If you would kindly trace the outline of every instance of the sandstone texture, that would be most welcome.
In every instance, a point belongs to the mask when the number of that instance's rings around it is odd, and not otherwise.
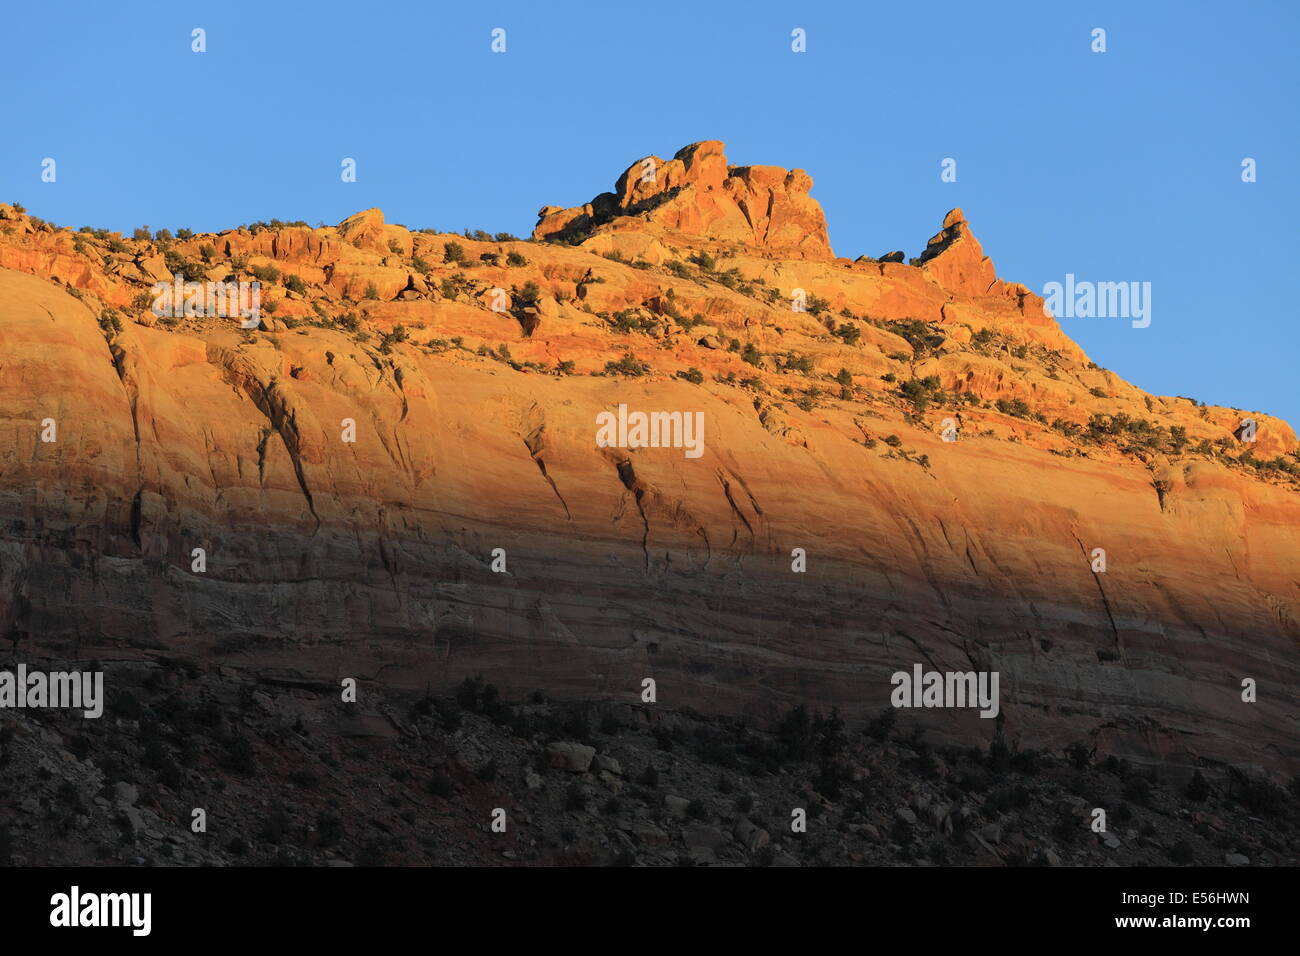
[[[834,257],[807,173],[727,164],[720,143],[703,142],[650,165],[633,163],[610,192],[577,209],[544,208],[533,240],[407,230],[369,209],[332,228],[273,223],[181,239],[70,231],[0,204],[0,631],[14,660],[194,658],[288,685],[444,692],[481,672],[506,694],[639,704],[648,677],[662,706],[769,721],[799,702],[858,721],[888,707],[892,672],[913,668],[1000,672],[1001,718],[950,709],[913,712],[939,740],[986,745],[998,728],[1014,746],[1060,748],[1076,740],[1177,777],[1224,764],[1281,778],[1297,772],[1296,688],[1300,681],[1300,469],[1294,430],[1270,415],[1151,395],[1090,362],[1026,287],[999,279],[959,209],[914,263]],[[153,315],[149,287],[180,269],[192,280],[262,281],[261,329],[220,317]],[[704,449],[597,447],[596,415],[618,408],[704,413]],[[1257,682],[1257,702],[1242,702],[1243,679]],[[793,549],[805,549],[807,571],[792,572]],[[1256,441],[1241,441],[1243,419],[1256,423]],[[1106,571],[1091,569],[1095,548],[1105,549]]]

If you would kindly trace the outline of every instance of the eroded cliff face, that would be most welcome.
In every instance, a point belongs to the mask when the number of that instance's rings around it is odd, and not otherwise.
[[[480,671],[508,693],[638,702],[644,677],[657,680],[660,706],[769,717],[799,702],[859,717],[887,707],[895,670],[997,670],[1007,740],[1054,747],[1089,738],[1103,751],[1182,770],[1208,760],[1290,775],[1297,767],[1295,688],[1300,684],[1300,516],[1294,431],[1273,417],[1149,395],[1090,363],[1025,287],[1000,281],[958,209],[916,264],[833,258],[805,173],[727,165],[719,143],[689,146],[642,184],[638,162],[589,210],[544,210],[535,242],[407,231],[371,209],[332,229],[274,225],[164,242],[59,230],[0,204],[0,626],[20,657],[205,656],[274,680],[445,689]],[[148,287],[180,265],[197,281],[263,277],[264,329],[245,333],[234,318],[154,317]],[[598,447],[597,415],[618,408],[704,414],[703,455],[691,459],[682,448]],[[918,711],[943,738],[987,743],[995,724],[968,710]],[[1257,422],[1256,442],[1237,440],[1243,417]],[[1258,681],[1258,702],[1242,702],[1242,679]],[[806,549],[807,572],[791,571],[794,548]],[[1106,550],[1106,572],[1092,571],[1093,549]],[[206,572],[192,571],[193,549],[205,549]],[[495,548],[505,549],[506,572],[491,570]]]

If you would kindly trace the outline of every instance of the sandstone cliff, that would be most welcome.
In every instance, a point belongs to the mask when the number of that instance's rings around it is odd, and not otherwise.
[[[443,689],[479,671],[507,691],[637,703],[644,677],[657,679],[660,704],[768,718],[799,701],[859,718],[888,706],[891,673],[918,663],[942,670],[998,670],[1007,740],[1057,748],[1075,740],[1177,772],[1221,762],[1289,775],[1297,770],[1295,691],[1300,675],[1300,502],[1295,432],[1271,416],[1148,394],[1089,361],[1025,287],[1000,280],[958,209],[915,263],[834,258],[807,173],[727,164],[720,143],[699,143],[664,161],[633,163],[610,192],[577,209],[544,208],[533,240],[406,230],[370,209],[333,228],[272,222],[212,235],[135,238],[58,228],[0,204],[0,514],[0,627],[20,657],[206,656],[270,679]],[[246,332],[231,318],[153,316],[149,286],[180,269],[196,281],[262,278],[263,328]],[[676,448],[598,448],[595,416],[618,407],[705,413],[704,454],[693,460]],[[946,738],[988,742],[993,723],[968,712],[921,713]],[[1242,679],[1258,681],[1258,702],[1242,703]],[[1239,441],[1243,418],[1257,422],[1256,441]],[[806,549],[807,572],[790,570],[794,548]],[[193,549],[205,549],[206,572],[191,571]],[[1106,550],[1106,572],[1091,570],[1093,549]],[[495,548],[505,549],[506,572],[491,570]]]

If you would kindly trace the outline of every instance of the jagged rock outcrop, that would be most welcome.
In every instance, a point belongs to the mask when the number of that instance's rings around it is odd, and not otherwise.
[[[975,296],[989,295],[997,288],[998,281],[991,259],[983,254],[982,247],[971,232],[961,209],[952,209],[945,217],[942,230],[930,239],[919,259],[919,264],[943,286],[949,290]]]
[[[655,156],[636,161],[619,177],[614,192],[601,194],[590,203],[570,209],[548,206],[541,210],[533,238],[588,235],[600,228],[644,228],[639,223],[619,222],[635,216],[670,233],[722,242],[736,242],[781,255],[811,258],[830,258],[832,253],[821,206],[809,195],[813,180],[804,170],[767,166],[729,167],[720,141],[705,141],[682,148],[667,162]]]

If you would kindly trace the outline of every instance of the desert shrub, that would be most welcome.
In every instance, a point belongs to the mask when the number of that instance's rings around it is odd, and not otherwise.
[[[450,776],[443,770],[439,770],[432,775],[429,785],[430,792],[435,796],[445,800],[449,799],[453,796],[455,789],[454,783]]]
[[[290,817],[282,807],[274,807],[261,824],[259,832],[259,838],[264,841],[276,845],[280,844],[289,834],[291,827]]]
[[[852,323],[842,323],[835,329],[834,334],[840,338],[848,345],[855,345],[859,340],[861,336],[861,331],[859,327]]]
[[[935,376],[927,376],[919,379],[911,379],[902,383],[899,389],[899,394],[913,405],[914,412],[919,415],[923,413],[931,402],[943,403],[947,398],[940,388],[940,380]]]
[[[650,371],[650,366],[637,358],[629,352],[616,362],[606,362],[605,369],[606,374],[623,375],[634,377],[642,377]]]
[[[536,307],[541,297],[541,291],[535,282],[529,281],[521,288],[511,288],[511,298],[514,308],[519,309],[527,307]]]
[[[390,354],[394,345],[404,342],[408,340],[408,333],[404,326],[399,324],[394,327],[391,331],[384,334],[381,339],[378,349],[383,354]]]
[[[1077,770],[1086,770],[1091,762],[1090,750],[1084,741],[1075,741],[1065,748],[1065,754],[1071,765]]]
[[[1027,404],[1021,399],[1017,398],[1012,400],[1002,399],[998,399],[995,404],[998,411],[1005,414],[1020,418],[1029,418],[1032,414],[1031,410]]]
[[[247,738],[239,734],[235,734],[227,741],[222,763],[227,769],[244,776],[250,776],[256,772],[257,766],[252,747]]]

